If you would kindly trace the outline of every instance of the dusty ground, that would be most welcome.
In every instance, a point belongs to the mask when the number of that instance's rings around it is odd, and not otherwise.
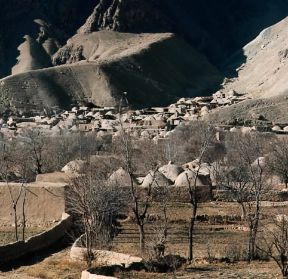
[[[256,262],[248,265],[246,262],[242,262],[235,264],[209,264],[202,262],[192,266],[188,266],[179,271],[175,274],[177,279],[196,279],[205,278],[226,279],[230,278],[261,279],[280,279],[281,277],[276,266],[273,262]],[[65,251],[54,255],[40,263],[29,267],[23,267],[15,272],[3,274],[0,273],[0,279],[35,279],[33,278],[42,279],[79,279],[81,274],[81,270],[85,269],[85,265],[78,265],[69,261],[67,251]],[[129,273],[117,274],[118,278],[125,279],[148,279],[152,278],[157,279],[169,279],[173,278],[173,274],[156,274],[140,272],[135,272],[133,273]]]
[[[22,275],[29,276],[33,278],[48,279],[79,279],[81,276],[81,272],[86,269],[85,263],[79,263],[71,262],[69,258],[69,254],[70,250],[66,248],[66,250],[54,254],[48,257],[44,260],[38,263],[32,264],[33,265],[24,266],[15,271],[16,274]],[[12,274],[8,272],[5,276],[9,276]],[[12,276],[11,279],[15,279]],[[25,277],[22,279],[26,279]]]
[[[245,262],[233,265],[200,265],[192,267],[188,267],[186,270],[180,271],[175,274],[177,279],[198,279],[202,278],[225,279],[239,278],[252,279],[256,278],[263,279],[272,279],[282,278],[275,267],[273,263],[254,263],[248,266]],[[173,278],[173,274],[158,275],[152,274],[136,273],[131,274],[123,274],[121,278],[121,274],[119,278],[128,279],[147,279],[151,278],[160,279],[169,279]]]

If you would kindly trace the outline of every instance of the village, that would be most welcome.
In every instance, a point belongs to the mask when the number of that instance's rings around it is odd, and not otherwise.
[[[247,97],[232,91],[226,94],[219,91],[210,97],[182,98],[175,103],[167,107],[153,107],[144,109],[134,110],[126,108],[120,115],[118,107],[75,106],[69,111],[60,111],[58,110],[53,113],[37,112],[38,111],[13,115],[12,113],[4,114],[0,120],[1,134],[6,138],[13,138],[28,129],[40,129],[46,136],[61,135],[75,132],[92,133],[100,137],[109,135],[116,136],[122,128],[133,132],[133,136],[140,138],[152,139],[156,141],[166,138],[178,126],[183,123],[188,123],[195,120],[204,119],[213,111],[244,101]],[[246,126],[239,127],[232,124],[225,125],[223,124],[217,125],[224,130],[233,131],[238,129],[249,130],[256,130],[281,134],[288,133],[288,125],[283,124],[272,123],[267,120],[262,121],[261,116],[256,116],[254,120],[260,120],[257,124],[248,122]]]
[[[272,220],[287,222],[286,210],[288,205],[288,181],[286,163],[288,125],[271,123],[260,115],[255,115],[255,121],[242,125],[213,123],[208,117],[212,112],[246,100],[246,96],[232,91],[226,95],[219,91],[210,97],[182,98],[170,106],[133,110],[127,107],[116,107],[74,106],[71,110],[52,114],[33,112],[14,115],[3,115],[1,120],[2,154],[0,193],[1,198],[0,225],[0,266],[14,266],[27,260],[32,261],[32,265],[20,271],[35,278],[58,278],[48,272],[50,259],[56,263],[55,272],[65,274],[70,278],[94,279],[101,278],[151,278],[151,273],[184,272],[183,279],[191,278],[189,272],[209,266],[215,261],[225,261],[237,264],[245,260],[257,259],[255,244],[247,249],[247,241],[251,241],[254,231],[262,238],[263,227],[268,224],[271,229]],[[82,149],[85,142],[74,142],[75,146],[63,142],[74,135],[91,136],[91,141],[87,141],[86,155]],[[99,264],[110,270],[111,277],[103,277],[102,269],[98,270]],[[91,222],[95,222],[93,230],[77,223]],[[273,276],[279,273],[270,261],[264,268],[273,268]],[[92,149],[98,139],[105,150]],[[54,145],[53,138],[63,141],[62,149]],[[96,222],[105,222],[107,215],[112,221],[103,227]],[[56,252],[51,256],[45,254],[56,245]],[[88,234],[97,245],[87,245]],[[255,271],[251,278],[263,278]],[[36,260],[43,252],[45,260]],[[258,263],[256,268],[260,270],[264,264]],[[240,245],[236,249],[233,245],[234,240]],[[249,217],[256,214],[260,220]],[[32,179],[27,177],[32,170]],[[77,275],[70,277],[72,270]],[[214,278],[223,278],[219,274]],[[201,264],[196,263],[201,258]]]

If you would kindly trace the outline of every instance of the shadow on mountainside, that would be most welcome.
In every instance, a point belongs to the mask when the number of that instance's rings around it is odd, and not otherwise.
[[[174,22],[174,32],[181,34],[199,51],[207,56],[210,62],[215,65],[228,77],[233,77],[237,76],[236,69],[247,61],[242,49],[243,47],[254,39],[264,29],[275,24],[285,18],[288,14],[288,0],[240,0],[204,0],[200,1],[182,0],[163,0],[166,4],[166,13],[170,19]]]
[[[144,0],[126,0],[122,1],[118,0],[99,0],[100,3],[92,14],[89,21],[84,24],[83,30],[90,32],[107,29],[123,32],[133,32],[137,33],[146,32],[173,32],[183,37],[194,47],[208,58],[211,63],[230,76],[236,76],[235,69],[245,62],[246,58],[241,51],[244,46],[252,40],[264,29],[280,21],[288,15],[288,0],[217,0]],[[229,67],[231,62],[233,67]]]
[[[23,38],[25,35],[29,35],[36,40],[40,32],[42,32],[43,38],[46,39],[51,37],[57,39],[61,44],[65,43],[67,39],[74,35],[77,30],[84,22],[95,5],[96,0],[85,0],[85,4],[80,0],[52,0],[48,1],[44,0],[1,0],[0,19],[0,78],[10,75],[12,67],[17,63],[16,59],[19,55],[18,46],[23,42]],[[53,30],[53,34],[49,34],[49,31],[41,31],[39,26],[33,21],[37,19],[42,19]]]

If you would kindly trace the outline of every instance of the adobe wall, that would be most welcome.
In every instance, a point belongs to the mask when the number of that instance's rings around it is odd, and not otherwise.
[[[61,220],[62,213],[66,211],[65,204],[65,184],[40,182],[42,183],[33,183],[26,186],[26,200],[25,207],[26,221],[28,226],[39,226],[37,225],[45,226],[55,222]],[[10,226],[14,224],[13,217],[13,210],[8,186],[4,183],[0,183],[0,222],[1,226]],[[22,207],[24,195],[24,191],[23,190],[17,206],[17,213],[20,223],[22,219]],[[9,184],[12,194],[15,199],[18,195],[21,188],[21,184],[15,184]]]
[[[264,194],[263,193],[262,201],[278,202],[279,203],[283,202],[288,201],[288,192],[283,192],[272,190],[271,190]],[[214,196],[216,200],[226,202],[232,202],[235,200],[233,196],[230,191],[224,190],[215,190],[214,192]]]
[[[50,229],[40,234],[33,236],[29,238],[25,241],[20,241],[3,246],[0,246],[0,264],[2,264],[10,261],[15,260],[27,254],[41,250],[50,246],[56,242],[64,236],[71,227],[72,223],[72,219],[70,215],[64,213],[61,221],[54,226]]]

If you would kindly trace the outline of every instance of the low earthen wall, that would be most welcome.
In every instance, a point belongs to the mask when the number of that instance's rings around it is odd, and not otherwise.
[[[34,252],[47,248],[56,242],[63,237],[64,237],[67,232],[71,227],[72,223],[71,216],[65,213],[62,215],[62,220],[49,230],[29,238],[25,241],[20,241],[2,246],[0,246],[0,264],[15,260],[28,254]]]
[[[265,201],[276,202],[278,203],[288,201],[288,192],[283,192],[272,190],[264,194],[263,195],[262,201],[265,202]],[[215,190],[214,193],[214,198],[219,201],[227,202],[231,202],[235,201],[235,200],[231,192],[226,190]]]

